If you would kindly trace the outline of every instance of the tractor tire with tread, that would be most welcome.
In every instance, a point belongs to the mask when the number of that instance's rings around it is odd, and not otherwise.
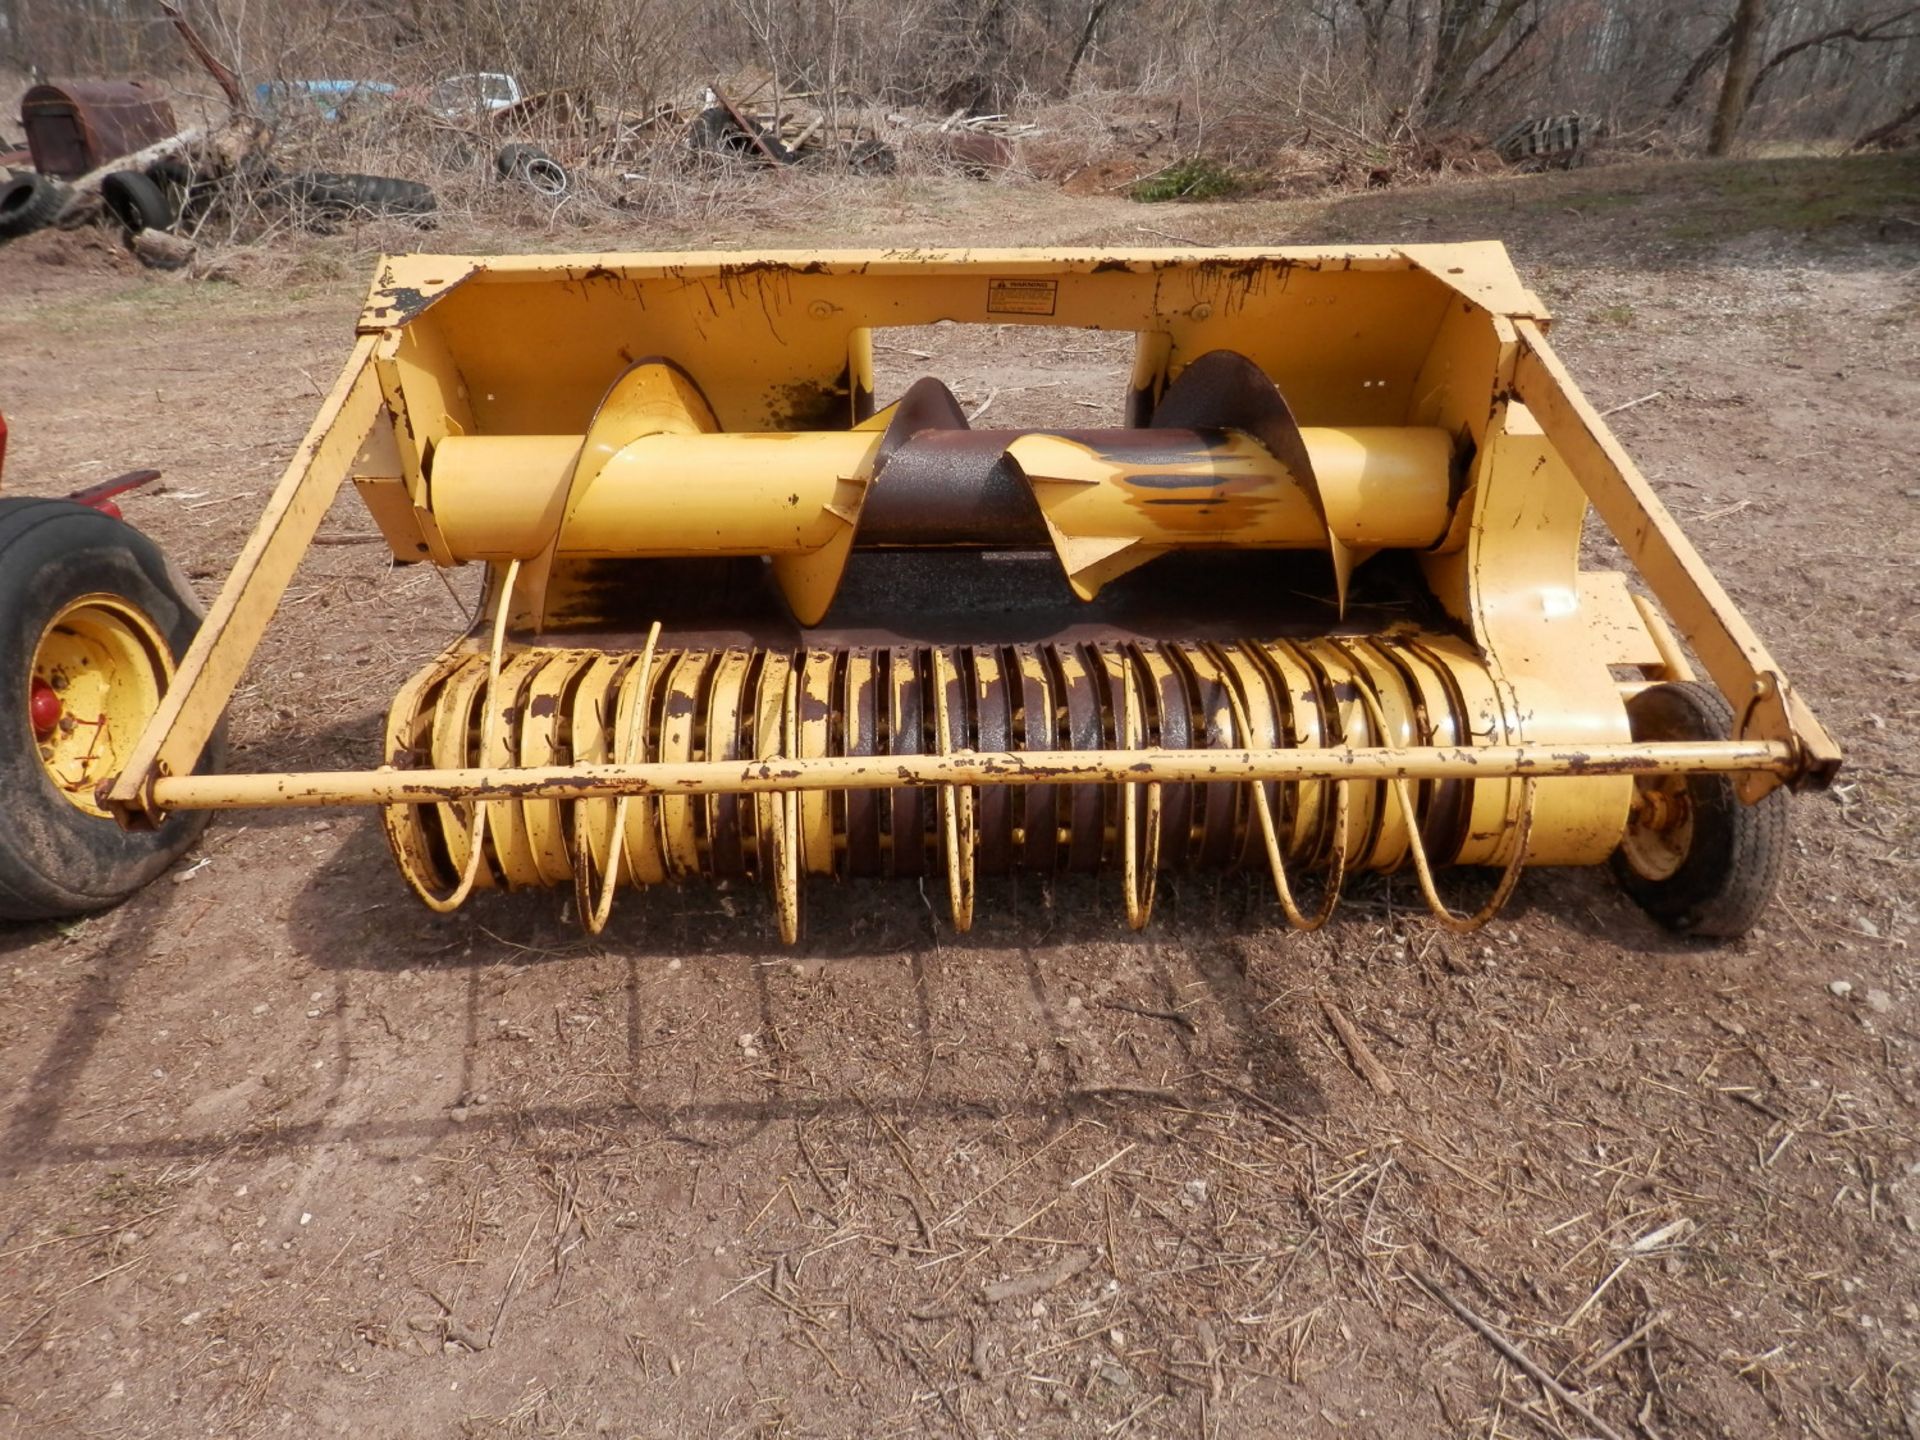
[[[65,207],[68,196],[66,188],[55,181],[36,173],[27,173],[0,185],[0,239],[17,238],[51,225]]]
[[[333,213],[360,211],[418,217],[433,213],[438,205],[432,188],[422,183],[393,177],[346,173],[305,172],[286,177],[288,193],[298,202],[319,211]]]
[[[1647,777],[1637,782],[1644,790],[1664,791],[1667,812],[1678,818],[1658,837],[1645,830],[1638,805],[1622,843],[1610,862],[1623,891],[1650,917],[1674,932],[1704,937],[1736,938],[1751,930],[1772,898],[1785,865],[1789,830],[1789,795],[1777,788],[1753,805],[1741,801],[1734,775],[1696,772],[1681,776]],[[1732,737],[1735,716],[1719,691],[1699,683],[1664,683],[1642,690],[1627,703],[1630,728],[1634,742],[1724,740]]]
[[[875,177],[890,176],[897,172],[898,164],[897,156],[893,148],[877,138],[871,138],[856,143],[847,154],[846,167],[856,175]]]
[[[131,236],[146,230],[166,231],[171,228],[177,217],[175,207],[159,183],[145,172],[130,170],[111,173],[102,179],[100,191],[102,203]]]
[[[152,830],[128,831],[113,819],[83,810],[56,786],[43,761],[31,711],[34,659],[54,617],[81,601],[103,596],[138,612],[165,642],[176,667],[198,630],[202,610],[155,542],[130,525],[82,504],[53,498],[0,497],[0,801],[8,820],[0,829],[0,921],[44,920],[90,913],[117,905],[164,872],[205,829],[209,812],[174,813]],[[219,769],[226,753],[224,720],[202,753],[201,774]]]

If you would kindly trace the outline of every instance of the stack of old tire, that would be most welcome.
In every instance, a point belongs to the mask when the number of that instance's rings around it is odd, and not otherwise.
[[[268,193],[310,214],[327,218],[361,212],[421,218],[436,210],[436,195],[427,184],[391,177],[349,173],[303,172],[266,176]],[[201,187],[184,162],[164,159],[146,171],[128,169],[107,174],[100,183],[101,204],[129,237],[172,230]],[[0,184],[0,241],[20,237],[53,224],[67,207],[73,192],[57,180],[28,171]]]
[[[128,170],[110,173],[101,180],[100,195],[105,208],[131,236],[146,230],[169,230],[176,221],[189,178],[182,167],[177,175],[162,162],[151,172]],[[73,192],[54,178],[26,171],[0,185],[0,240],[20,237],[53,224],[67,207]]]

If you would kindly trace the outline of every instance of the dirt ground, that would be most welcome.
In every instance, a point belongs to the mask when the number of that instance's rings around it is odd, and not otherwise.
[[[1170,884],[1145,934],[1126,931],[1116,882],[986,885],[965,937],[913,885],[812,886],[805,939],[780,948],[765,895],[735,886],[624,895],[598,940],[565,924],[559,895],[492,896],[438,919],[405,895],[372,814],[295,811],[224,818],[172,875],[115,912],[79,923],[0,928],[0,1435],[1595,1436],[1410,1276],[1427,1274],[1627,1436],[1920,1436],[1920,975],[1912,953],[1920,832],[1920,167],[1909,161],[1624,170],[1411,190],[1340,202],[1144,208],[1032,189],[887,182],[773,234],[752,215],[643,235],[544,233],[538,248],[688,243],[1177,243],[1504,237],[1557,316],[1557,343],[1612,423],[1850,756],[1843,785],[1797,801],[1790,871],[1760,930],[1736,945],[1681,942],[1653,928],[1599,872],[1530,872],[1506,916],[1468,940],[1435,931],[1405,877],[1357,885],[1326,931],[1289,934],[1263,881],[1243,875]],[[81,236],[41,236],[0,252],[0,404],[14,428],[7,491],[54,494],[140,463],[168,479],[127,506],[211,594],[345,353],[372,246],[516,244],[509,237],[358,231],[288,254],[237,255],[220,281],[152,279]],[[354,542],[316,549],[233,706],[237,768],[365,764],[391,691],[462,622],[457,593]],[[933,372],[1003,424],[1117,417],[1126,367],[1114,339],[943,330],[881,360],[887,380]],[[1354,1070],[1316,1000],[1348,1013],[1399,1091],[1383,1099]],[[369,529],[349,496],[325,532],[346,539]]]

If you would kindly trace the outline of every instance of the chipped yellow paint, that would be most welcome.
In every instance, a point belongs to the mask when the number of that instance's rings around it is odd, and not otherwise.
[[[1278,852],[1322,834],[1338,865],[1411,845],[1408,789],[1392,783],[1471,778],[1457,858],[1494,866],[1604,858],[1624,830],[1634,775],[1732,771],[1752,793],[1831,779],[1839,753],[1546,344],[1545,312],[1496,244],[1193,251],[907,250],[754,255],[404,256],[382,260],[351,358],[110,794],[123,816],[188,806],[348,803],[442,806],[449,836],[472,814],[491,814],[499,866],[475,883],[551,884],[567,864],[567,815],[609,884],[699,872],[718,795],[785,797],[741,809],[757,831],[793,835],[788,861],[816,873],[837,868],[834,807],[871,788],[941,786],[938,828],[965,850],[975,786],[1021,786],[1019,848],[1068,847],[1072,785],[1118,784],[1100,844],[1128,844],[1161,822],[1153,787],[1291,781],[1291,808],[1240,824]],[[832,658],[801,643],[776,658],[739,652],[700,670],[665,650],[643,679],[630,654],[581,648],[538,668],[513,657],[485,687],[462,658],[488,635],[540,633],[598,556],[767,555],[801,625],[818,622],[836,591],[896,411],[874,409],[871,351],[878,330],[939,322],[1125,330],[1137,337],[1126,402],[1141,424],[1180,374],[1213,350],[1236,351],[1274,382],[1301,425],[1313,489],[1246,434],[1220,431],[1195,469],[1142,466],[1061,435],[1021,434],[1008,442],[1079,594],[1176,545],[1326,547],[1339,579],[1378,550],[1411,550],[1458,633],[1430,625],[1387,660],[1334,637],[1305,641],[1291,658],[1221,645],[1202,659],[1235,700],[1193,720],[1250,744],[1187,751],[1155,743],[1152,713],[1124,711],[1112,750],[1072,751],[1051,714],[1023,713],[1005,754],[952,749],[949,709],[932,715],[941,753],[863,758],[826,754],[824,708],[857,701],[884,718],[900,692],[899,661],[853,663],[847,697],[832,695]],[[400,559],[488,565],[485,612],[414,695],[445,685],[430,722],[412,714],[388,738],[389,754],[429,755],[432,770],[212,778],[189,773],[328,505],[350,476]],[[1633,745],[1614,666],[1673,677],[1689,666],[1682,640],[1735,707],[1739,734],[1723,743]],[[1345,734],[1291,736],[1252,682],[1257,668],[1292,685],[1338,677],[1326,714]],[[1579,541],[1591,501],[1648,583],[1652,602],[1580,569]],[[513,754],[494,741],[473,765],[474,708],[490,702],[547,708]],[[760,714],[752,756],[711,757],[697,737],[751,691]],[[1032,647],[1006,646],[966,681],[1031,683]],[[1445,734],[1398,695],[1453,696]],[[538,764],[565,728],[580,766]],[[1129,911],[1145,915],[1152,885],[1129,870]],[[420,853],[424,839],[388,812],[397,849]],[[595,612],[584,620],[631,631],[650,617]],[[617,741],[628,721],[643,754],[623,757]],[[1173,483],[1190,506],[1151,505]],[[638,797],[615,827],[613,796]]]

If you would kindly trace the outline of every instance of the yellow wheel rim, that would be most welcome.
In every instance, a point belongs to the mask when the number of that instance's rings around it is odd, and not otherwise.
[[[95,799],[98,784],[119,772],[172,678],[172,660],[164,639],[145,615],[118,596],[96,594],[81,597],[61,609],[44,629],[33,656],[28,692],[35,698],[35,738],[41,762],[53,785],[78,809],[104,818],[109,814]],[[40,726],[45,696],[42,686],[58,700],[58,718],[43,731]]]
[[[1679,871],[1694,842],[1691,794],[1686,775],[1637,776],[1635,800],[1621,848],[1625,858],[1634,871],[1649,881],[1664,881]]]

